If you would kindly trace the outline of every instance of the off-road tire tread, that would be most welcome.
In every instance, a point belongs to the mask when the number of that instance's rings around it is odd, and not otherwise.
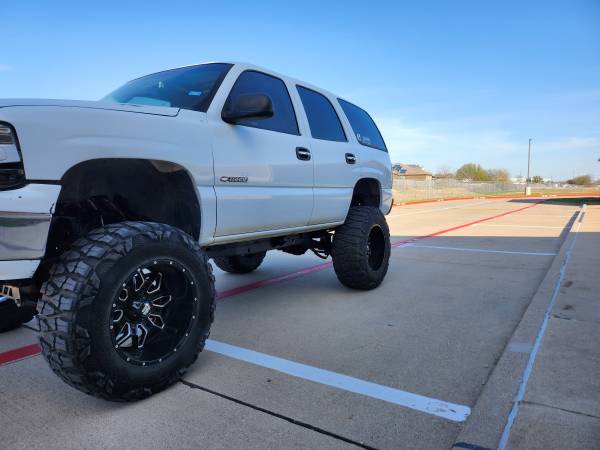
[[[115,401],[130,401],[145,398],[165,388],[180,379],[194,362],[204,347],[209,331],[203,335],[189,364],[181,368],[169,378],[154,385],[135,387],[125,391],[115,389],[115,381],[100,370],[91,372],[84,367],[91,354],[91,344],[89,331],[77,323],[77,316],[82,307],[90,305],[100,288],[100,276],[122,257],[126,255],[139,240],[151,242],[176,239],[198,254],[211,281],[209,294],[210,310],[209,324],[213,323],[215,307],[214,277],[207,257],[193,238],[177,228],[164,224],[145,222],[120,222],[95,229],[86,236],[79,239],[59,259],[51,269],[49,278],[42,286],[42,297],[38,305],[40,334],[39,339],[43,355],[54,372],[68,384],[90,395]]]
[[[386,242],[389,247],[389,229],[384,216],[377,207],[365,206],[355,206],[350,209],[344,224],[335,230],[332,247],[332,257],[334,270],[338,279],[343,285],[354,289],[369,290],[379,286],[388,270],[389,262],[389,252],[376,276],[367,268],[366,245],[363,245],[365,239],[374,223],[379,223],[386,237]]]

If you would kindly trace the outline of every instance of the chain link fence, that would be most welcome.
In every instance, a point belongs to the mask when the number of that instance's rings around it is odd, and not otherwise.
[[[454,179],[434,179],[423,181],[412,180],[408,179],[394,178],[393,183],[395,204],[421,200],[484,196],[524,194],[525,184],[521,183],[501,182],[484,182],[462,181]],[[582,188],[554,183],[550,184],[531,184],[532,193],[549,194],[567,194],[577,192],[599,193],[598,188]]]

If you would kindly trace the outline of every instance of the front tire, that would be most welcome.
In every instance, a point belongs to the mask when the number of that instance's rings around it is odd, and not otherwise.
[[[230,273],[239,274],[248,273],[255,270],[260,266],[266,255],[265,251],[246,255],[227,256],[221,257],[216,257],[213,259],[216,265],[222,270]]]
[[[121,222],[98,228],[76,242],[51,269],[49,280],[43,285],[39,319],[41,351],[54,372],[71,386],[93,396],[118,401],[129,401],[147,397],[165,388],[181,378],[203,348],[214,316],[215,302],[214,278],[206,255],[190,235],[168,225],[144,222]]]
[[[379,208],[367,206],[356,206],[350,208],[348,215],[344,224],[335,230],[332,246],[333,267],[340,282],[349,288],[365,290],[373,289],[380,285],[388,270],[391,245],[388,225]]]

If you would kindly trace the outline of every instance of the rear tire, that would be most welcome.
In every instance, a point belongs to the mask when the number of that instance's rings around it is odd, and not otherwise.
[[[49,280],[43,285],[39,319],[41,352],[53,371],[71,386],[90,395],[116,401],[129,401],[147,397],[165,388],[181,378],[203,348],[214,316],[215,302],[214,278],[206,255],[190,235],[169,225],[144,222],[121,222],[98,228],[74,243],[51,269]]]
[[[340,282],[349,288],[367,290],[373,289],[380,285],[387,273],[391,246],[390,241],[389,229],[384,216],[378,208],[367,206],[356,206],[350,208],[348,215],[344,224],[335,230],[331,251],[334,270]]]
[[[255,270],[260,266],[266,255],[266,251],[245,255],[226,256],[222,257],[216,257],[213,259],[216,265],[222,270],[230,273],[239,274],[248,273]]]

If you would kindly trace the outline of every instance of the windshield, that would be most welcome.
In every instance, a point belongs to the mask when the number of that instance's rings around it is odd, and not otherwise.
[[[106,102],[143,105],[173,107],[206,112],[215,93],[232,64],[212,63],[169,70],[138,78],[127,83],[101,100]]]

